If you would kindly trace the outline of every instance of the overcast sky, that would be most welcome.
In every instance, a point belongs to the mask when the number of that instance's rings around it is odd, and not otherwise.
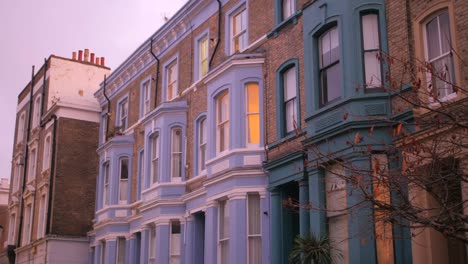
[[[31,66],[35,65],[37,70],[41,67],[45,58],[52,54],[64,57],[71,58],[72,51],[88,48],[99,57],[106,56],[106,64],[113,70],[118,66],[142,43],[164,23],[164,16],[170,17],[188,0],[48,0],[1,0],[0,5],[0,73],[0,124],[2,128],[0,134],[0,178],[10,178],[17,96],[31,78]]]

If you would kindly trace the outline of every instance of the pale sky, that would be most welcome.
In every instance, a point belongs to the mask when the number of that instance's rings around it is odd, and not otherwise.
[[[88,48],[99,57],[105,56],[107,66],[114,70],[153,33],[164,24],[164,16],[172,17],[188,0],[37,0],[0,0],[0,75],[0,123],[2,128],[0,134],[0,178],[10,178],[17,99],[18,94],[31,79],[31,66],[35,65],[37,71],[42,65],[45,58],[52,54],[64,57],[70,58],[73,51]]]

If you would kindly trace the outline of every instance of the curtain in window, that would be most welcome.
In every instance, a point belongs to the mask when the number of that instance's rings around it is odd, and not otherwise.
[[[220,245],[221,263],[224,264],[228,264],[229,262],[229,254],[230,256],[229,247],[229,238],[230,234],[229,221],[229,209],[227,205],[226,201],[222,201],[221,203],[220,201],[219,214],[220,223],[219,228],[220,233],[219,235]]]
[[[380,46],[379,32],[378,25],[378,14],[367,14],[362,16],[362,26],[363,44],[365,79],[365,84],[366,88],[377,88],[382,86],[381,67],[381,63],[378,57]]]
[[[297,122],[297,104],[296,100],[297,94],[296,67],[292,67],[286,71],[283,75],[283,82],[285,109],[285,124],[286,132],[292,132],[295,128],[295,122]]]
[[[124,158],[120,160],[120,172],[119,191],[119,200],[122,201],[127,201],[128,193],[128,158]]]
[[[259,87],[257,83],[250,83],[246,85],[247,101],[247,127],[248,129],[247,142],[251,144],[260,144],[260,108]]]
[[[248,197],[248,249],[249,257],[248,255],[249,264],[260,263],[262,258],[261,235],[261,221],[260,196],[257,194],[249,194]]]
[[[172,131],[172,158],[171,162],[172,172],[172,177],[181,177],[182,175],[181,169],[182,167],[182,132],[180,128],[173,128]]]

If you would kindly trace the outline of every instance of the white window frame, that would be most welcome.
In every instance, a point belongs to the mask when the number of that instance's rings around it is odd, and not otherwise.
[[[182,128],[178,126],[176,127],[171,128],[171,141],[170,148],[171,154],[170,158],[171,170],[171,179],[176,181],[180,181],[182,177],[183,171],[182,172],[183,166],[183,141],[184,143],[183,137]],[[179,149],[174,148],[175,144],[174,144],[176,135],[178,138],[179,136]],[[179,160],[179,164],[176,164],[176,158],[177,156]],[[178,131],[179,135],[176,134]],[[178,170],[178,175],[176,175]]]
[[[229,200],[220,200],[222,201],[218,201],[219,210],[218,215],[218,263],[223,264],[227,264],[229,263],[230,255],[229,245],[230,241],[230,232],[231,232],[229,224],[230,224],[229,204]],[[228,261],[228,263],[223,263],[223,256],[222,245],[223,243],[227,244],[227,255],[226,257]],[[227,226],[227,234],[222,235],[222,231],[225,225],[226,225],[225,216],[225,212],[227,212],[227,219],[228,217]]]
[[[244,51],[247,48],[248,44],[248,33],[247,35],[248,27],[248,19],[247,8],[244,6],[235,11],[230,16],[230,48],[231,54]],[[235,28],[234,23],[235,25],[235,20],[239,15],[242,22],[242,16],[244,16],[245,20],[245,28],[241,28],[238,32],[234,32]],[[240,39],[239,43],[239,47],[237,50],[235,44],[236,39]]]
[[[43,145],[43,154],[42,171],[45,171],[50,168],[51,149],[52,147],[52,137],[50,133],[45,137]]]
[[[20,115],[18,121],[17,139],[17,143],[19,143],[23,141],[24,140],[25,124],[26,120],[25,119],[25,111],[23,111]]]
[[[118,103],[118,127],[119,127],[121,132],[123,132],[127,129],[129,124],[128,123],[129,101],[128,97],[126,97]]]
[[[282,0],[281,3],[281,12],[283,22],[285,20],[286,20],[293,15],[296,11],[296,0]]]
[[[151,111],[151,80],[152,79],[148,78],[141,83],[141,89],[140,94],[141,100],[140,98],[141,105],[140,118],[143,117]]]
[[[156,227],[155,225],[151,225],[151,226],[148,230],[149,235],[148,242],[148,256],[149,262],[150,264],[154,264],[156,260],[156,246],[157,232]]]
[[[19,158],[15,161],[14,166],[14,171],[13,188],[13,192],[17,191],[19,188],[20,175],[21,167],[20,162],[20,158]]]
[[[39,94],[34,101],[34,110],[33,123],[32,127],[34,128],[38,126],[40,124],[41,112],[41,97]]]
[[[29,159],[28,169],[28,173],[27,182],[29,182],[36,178],[37,166],[37,148],[31,148]]]
[[[119,160],[119,189],[118,187],[119,193],[119,204],[126,204],[128,200],[129,177],[130,171],[130,159],[127,157],[121,157]],[[126,179],[121,177],[125,176],[122,171],[123,163],[126,159],[127,167],[127,172]]]
[[[449,57],[451,62],[452,73],[449,80],[444,85],[444,89],[451,89],[452,92],[440,97],[435,95],[436,99],[429,97],[429,101],[433,104],[436,100],[442,102],[456,98],[457,94],[453,89],[449,83],[455,83],[456,78],[455,73],[455,64],[454,59],[451,53],[453,52],[452,46],[450,49],[451,50],[432,59],[429,58],[429,48],[427,28],[428,24],[435,19],[437,19],[438,28],[439,36],[438,40],[439,42],[439,48],[442,49],[442,43],[440,21],[440,16],[445,13],[447,14],[449,21],[449,30],[450,44],[452,45],[453,40],[451,24],[451,19],[450,13],[448,9],[444,9],[427,18],[423,24],[423,38],[424,46],[425,58],[428,64],[431,64],[435,61],[442,59],[445,57]],[[428,85],[428,90],[430,90],[429,85],[430,84],[432,85],[432,89],[434,89],[433,80],[434,79],[431,72],[426,73],[426,77]]]
[[[139,187],[140,189],[138,195],[141,200],[141,194],[144,189],[145,185],[144,187],[145,171],[145,151],[144,149],[140,151],[138,155],[138,161],[139,165],[138,169],[139,169],[138,173],[139,181]]]
[[[31,228],[33,213],[33,207],[32,203],[28,203],[25,208],[25,218],[24,216],[25,222],[24,220],[25,224],[23,230],[22,246],[24,246],[30,243],[31,241]]]
[[[46,194],[42,194],[40,198],[38,213],[39,213],[38,219],[37,236],[39,238],[40,238],[44,237],[45,233],[45,227],[46,221],[45,217],[47,210],[46,198]]]
[[[180,221],[176,220],[177,221],[171,221],[170,230],[169,252],[169,263],[172,264],[180,264],[181,260],[181,225]],[[173,233],[174,231],[174,226],[177,222],[179,226],[179,233]],[[179,242],[174,245],[174,240]],[[177,234],[178,235],[178,239],[176,239]]]
[[[109,198],[110,192],[110,162],[108,161],[104,163],[102,169],[103,167],[103,207],[110,205],[110,196]]]
[[[178,59],[176,58],[173,60],[165,66],[165,70],[166,92],[166,101],[171,101],[178,97],[178,78],[179,74],[178,69]],[[171,78],[171,73],[174,73],[174,79]]]
[[[246,107],[245,105],[246,117],[245,118],[246,135],[246,139],[245,137],[247,147],[256,147],[260,146],[261,138],[261,117],[260,113],[261,107],[260,100],[261,102],[260,93],[260,86],[258,82],[247,82],[244,86]],[[249,104],[250,100],[249,96],[250,96],[249,90],[253,84],[257,91],[257,97],[258,101],[256,102],[256,106],[258,109],[258,111],[249,111]],[[251,137],[256,131],[251,131],[250,117],[258,117],[258,135],[254,135],[254,138],[258,136],[258,142],[253,141]]]
[[[125,264],[126,262],[125,257],[126,259],[126,241],[125,237],[118,237],[116,243],[116,263],[119,264]]]
[[[221,153],[225,151],[229,150],[230,146],[230,122],[229,124],[230,116],[230,95],[228,89],[219,95],[216,100],[216,129],[217,133],[216,144],[217,153]],[[223,119],[222,114],[222,109],[223,103],[226,103],[227,106],[225,110],[226,112],[226,119]]]
[[[208,73],[209,69],[209,39],[208,34],[204,34],[198,41],[197,43],[198,51],[197,49],[198,63],[198,79],[202,78]],[[202,56],[205,55],[205,57]]]
[[[157,183],[159,179],[160,163],[160,140],[159,133],[154,133],[156,134],[151,135],[150,140],[151,147],[150,156],[151,162],[150,169],[151,167],[150,174],[150,185]]]
[[[257,193],[249,193],[247,196],[247,241],[248,244],[247,249],[247,263],[250,264],[262,263],[262,250],[261,252],[262,244],[262,231],[261,210],[261,196]],[[251,220],[249,212],[250,212],[249,207],[250,204],[249,201],[253,195],[258,197],[259,206],[258,209],[259,209],[258,214],[259,220],[259,233],[251,233],[250,226],[250,222]],[[250,257],[251,251],[249,250],[253,247],[249,244],[251,243],[250,238],[260,238],[260,261],[250,263]]]
[[[8,244],[11,245],[15,245],[16,235],[16,225],[17,217],[16,219],[16,214],[15,212],[10,214],[9,224],[8,229]]]
[[[207,117],[205,116],[198,121],[198,137],[197,141],[198,143],[198,173],[200,174],[205,171],[206,171],[207,143]]]

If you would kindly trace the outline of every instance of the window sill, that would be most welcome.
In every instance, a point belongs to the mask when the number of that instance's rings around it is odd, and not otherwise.
[[[298,20],[298,18],[302,15],[302,11],[298,11],[285,20],[282,21],[273,28],[271,32],[267,33],[267,38],[272,38],[277,37],[281,30],[285,28],[287,25],[292,24],[297,24]]]

